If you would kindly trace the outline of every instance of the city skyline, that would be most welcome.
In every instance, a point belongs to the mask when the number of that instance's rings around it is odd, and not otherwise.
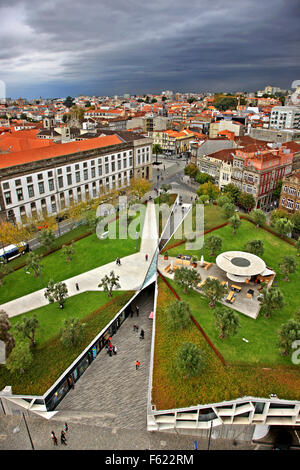
[[[16,98],[20,96],[30,99],[41,97],[48,98],[83,95],[109,96],[113,95],[158,93],[165,89],[182,92],[255,91],[270,83],[285,89],[291,88],[292,82],[300,77],[299,54],[299,4],[293,0],[288,3],[281,0],[263,3],[256,1],[231,1],[228,5],[216,0],[213,6],[207,0],[193,1],[183,7],[180,1],[153,2],[149,5],[142,5],[134,0],[124,4],[117,0],[112,3],[91,1],[87,7],[80,2],[66,0],[43,5],[35,0],[29,3],[22,0],[14,0],[7,6],[0,6],[2,21],[0,40],[5,46],[0,53],[0,80],[5,81],[7,97]]]

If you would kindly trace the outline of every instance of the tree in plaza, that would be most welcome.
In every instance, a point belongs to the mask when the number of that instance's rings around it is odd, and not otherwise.
[[[250,215],[252,219],[256,225],[257,229],[259,226],[263,226],[266,222],[266,216],[264,212],[260,209],[256,209],[251,211]]]
[[[216,200],[220,193],[220,191],[217,185],[214,185],[212,182],[208,181],[208,182],[201,185],[199,187],[197,191],[197,196],[206,195],[208,196],[210,200]]]
[[[232,202],[235,203],[237,202],[238,197],[241,192],[239,188],[232,183],[230,183],[226,185],[225,186],[223,189],[223,194],[231,198]]]
[[[289,219],[285,218],[279,218],[274,224],[275,229],[276,229],[282,238],[285,236],[289,236],[287,235],[290,234],[292,230],[294,225],[293,224]]]
[[[261,240],[250,240],[252,241],[248,241],[245,245],[245,251],[246,251],[260,257],[261,256],[262,256],[264,252],[264,248],[263,243]]]
[[[38,277],[40,274],[43,267],[43,266],[40,261],[41,260],[41,256],[33,252],[29,252],[28,255],[25,267],[25,272],[31,271],[32,270],[34,274],[34,277]]]
[[[194,343],[188,342],[183,342],[179,349],[176,362],[179,370],[183,375],[188,377],[197,376],[201,371],[204,366],[205,361],[204,356],[201,350]]]
[[[112,297],[112,292],[114,288],[118,289],[121,287],[118,281],[119,281],[119,275],[115,276],[114,271],[111,271],[109,276],[107,275],[106,275],[102,278],[100,284],[99,282],[98,287],[102,287],[105,292],[107,292],[109,297]]]
[[[62,252],[64,257],[66,257],[66,261],[69,262],[71,261],[71,257],[75,252],[74,242],[72,240],[71,244],[65,245],[62,246]]]
[[[74,347],[75,346],[82,341],[85,328],[86,328],[86,323],[82,323],[79,319],[70,318],[65,320],[62,328],[60,331],[61,342],[66,346],[70,346]]]
[[[241,223],[241,222],[240,218],[238,214],[234,214],[229,220],[229,222],[233,229],[233,233],[234,235],[236,234],[236,230],[240,227]]]
[[[26,370],[31,366],[33,359],[32,353],[30,349],[29,343],[23,340],[17,342],[15,347],[6,362],[6,367],[10,373],[14,374],[15,373],[24,374],[25,370]]]
[[[100,218],[96,216],[93,212],[89,211],[85,212],[84,211],[82,218],[84,224],[88,226],[91,230],[95,231]]]
[[[15,346],[15,339],[11,333],[9,331],[11,328],[11,324],[9,320],[8,314],[3,310],[0,310],[0,340],[4,342],[5,344],[5,348],[6,358],[8,358],[12,351]]]
[[[29,339],[30,343],[30,348],[36,347],[36,343],[35,338],[37,328],[40,326],[35,314],[34,313],[33,317],[28,318],[24,317],[16,323],[15,328],[16,331],[20,333],[23,337]]]
[[[237,198],[237,203],[245,209],[249,211],[254,208],[256,203],[254,198],[252,194],[247,194],[249,193],[241,192]]]
[[[261,305],[265,311],[265,317],[268,318],[272,312],[277,310],[283,308],[284,305],[283,296],[279,288],[273,287],[269,288],[271,289],[263,288],[261,292],[262,297],[257,298],[261,304]]]
[[[276,222],[280,219],[283,218],[285,218],[291,220],[291,215],[284,209],[279,208],[274,210],[271,213],[270,220],[271,226],[275,227]]]
[[[281,271],[285,276],[284,281],[289,281],[289,274],[296,272],[298,265],[295,258],[292,256],[288,255],[283,257],[281,262],[279,265],[279,267]]]
[[[226,204],[230,203],[231,201],[231,199],[229,197],[225,195],[222,195],[218,197],[217,201],[217,205],[221,207],[222,207]]]
[[[168,321],[168,323],[172,329],[184,329],[191,325],[190,313],[190,305],[183,301],[175,301],[167,307],[165,311]]]
[[[190,269],[186,267],[182,267],[182,268],[175,271],[174,280],[177,283],[183,288],[184,293],[187,293],[189,289],[191,289],[197,285],[201,279],[200,274],[194,269]]]
[[[42,229],[39,233],[37,237],[37,239],[41,246],[45,249],[51,249],[53,246],[55,242],[56,236],[55,238],[55,233],[50,229]]]
[[[228,291],[226,286],[221,284],[221,282],[217,279],[207,278],[205,283],[203,287],[203,291],[206,296],[208,297],[209,301],[209,306],[210,308],[214,308],[216,304],[216,302],[220,300],[225,296]]]
[[[199,172],[197,165],[190,163],[191,164],[186,165],[184,169],[184,174],[190,177],[191,178],[195,179]]]
[[[156,158],[156,163],[157,161],[158,154],[160,154],[163,152],[162,148],[159,143],[158,145],[157,143],[155,144],[153,144],[152,149],[152,153],[155,154]]]
[[[206,194],[199,196],[199,198],[198,198],[200,203],[204,204],[209,201],[209,196]]]
[[[226,218],[229,219],[235,214],[235,205],[233,203],[229,202],[227,203],[225,203],[222,208]]]
[[[84,204],[83,202],[79,202],[79,203],[74,202],[69,205],[68,210],[69,220],[70,220],[72,224],[72,228],[73,228],[75,224],[81,220],[83,211],[84,209]]]
[[[294,341],[300,341],[300,322],[290,319],[286,323],[281,325],[279,332],[279,341],[278,345],[282,355],[287,355],[291,353],[292,349],[292,345]]]
[[[215,256],[215,253],[221,250],[222,244],[222,239],[221,237],[212,235],[213,236],[209,236],[205,241],[205,246],[210,252],[210,256]]]
[[[237,314],[232,310],[225,307],[221,307],[214,310],[215,324],[218,331],[220,339],[224,339],[231,334],[232,336],[236,335],[239,327],[240,327],[239,318]]]
[[[143,178],[133,178],[130,183],[130,185],[134,195],[140,199],[141,198],[149,191],[151,190],[152,184],[151,182]]]
[[[10,244],[14,244],[18,245],[21,242],[27,240],[30,236],[30,230],[25,226],[21,224],[16,224],[14,225],[9,222],[2,222],[0,225],[0,241],[3,247]]]
[[[44,293],[45,298],[50,302],[48,303],[53,303],[57,301],[59,304],[60,308],[63,308],[63,304],[64,304],[68,296],[68,290],[66,284],[62,282],[55,283],[53,280],[50,280],[46,289]]]
[[[198,170],[194,178],[196,182],[200,184],[201,185],[208,182],[212,182],[213,181],[213,177],[210,175],[206,173],[203,173]]]

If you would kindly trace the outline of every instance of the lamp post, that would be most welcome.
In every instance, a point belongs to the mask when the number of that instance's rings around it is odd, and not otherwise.
[[[22,413],[21,419],[18,425],[13,429],[13,433],[15,434],[20,432],[20,425],[23,418],[27,432],[31,446],[32,450],[35,450],[31,436],[27,422],[25,418],[25,416],[23,412]]]

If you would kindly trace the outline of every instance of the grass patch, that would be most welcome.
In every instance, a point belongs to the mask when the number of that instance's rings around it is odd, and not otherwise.
[[[225,367],[212,350],[196,327],[193,323],[189,329],[178,332],[170,331],[163,309],[175,300],[174,296],[160,278],[158,284],[158,300],[157,304],[153,383],[152,400],[158,410],[162,410],[203,404],[216,403],[226,400],[230,400],[245,396],[267,397],[272,393],[276,393],[281,399],[300,400],[300,380],[299,367],[292,365],[286,365],[278,364],[266,369],[260,365],[231,362]],[[176,369],[176,357],[181,344],[185,341],[191,341],[202,350],[206,363],[204,371],[197,377],[188,379],[183,379]]]
[[[17,374],[9,374],[4,365],[0,365],[0,390],[7,385],[11,385],[14,394],[42,395],[58,378],[102,329],[107,325],[121,308],[127,303],[134,293],[129,292],[113,292],[113,298],[109,299],[105,292],[86,292],[69,298],[65,304],[65,308],[61,311],[55,303],[10,319],[12,326],[11,332],[14,336],[14,324],[24,316],[31,317],[35,312],[41,326],[36,335],[37,345],[33,353],[34,359],[30,369],[21,376]],[[78,318],[87,323],[82,343],[75,348],[65,348],[60,341],[59,332],[64,320],[72,317]]]

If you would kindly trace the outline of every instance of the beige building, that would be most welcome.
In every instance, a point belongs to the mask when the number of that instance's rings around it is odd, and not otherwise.
[[[212,139],[217,137],[219,133],[219,132],[227,130],[228,131],[233,132],[235,136],[239,136],[244,135],[244,127],[241,123],[232,121],[233,120],[220,120],[222,121],[213,122],[210,124],[209,133],[209,138]]]
[[[283,179],[281,194],[279,203],[279,207],[288,211],[292,213],[299,211],[300,205],[300,172],[295,172]]]

